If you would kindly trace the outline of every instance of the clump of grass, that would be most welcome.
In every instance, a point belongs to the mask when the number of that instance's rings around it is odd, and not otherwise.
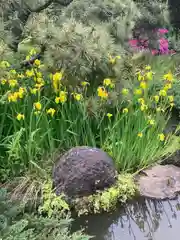
[[[121,94],[125,96],[122,100],[122,104],[124,107],[121,111],[117,112],[114,119],[109,118],[108,132],[103,148],[114,158],[118,171],[124,171],[133,172],[148,166],[152,164],[164,156],[166,150],[171,144],[172,134],[165,135],[164,131],[171,114],[172,109],[174,105],[174,96],[168,94],[172,87],[174,78],[171,72],[162,76],[162,88],[156,92],[156,88],[152,91],[154,82],[156,82],[156,76],[152,71],[150,66],[146,66],[145,68],[137,72],[137,79],[134,85],[131,89],[123,89]]]
[[[43,178],[43,176],[39,177],[35,174],[33,175],[29,173],[26,173],[26,176],[17,178],[15,178],[12,180],[4,184],[4,187],[8,189],[10,197],[12,201],[19,201],[25,206],[29,208],[31,208],[35,210],[42,202],[42,194],[43,188],[47,181],[47,178]]]

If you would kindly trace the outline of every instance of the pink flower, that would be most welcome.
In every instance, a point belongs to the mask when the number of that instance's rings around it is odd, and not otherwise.
[[[160,38],[159,41],[162,46],[167,47],[168,47],[168,40],[165,38]]]
[[[158,29],[158,32],[162,34],[163,34],[170,32],[166,29]]]
[[[163,38],[162,37],[159,41],[159,48],[161,53],[164,54],[168,54],[169,52],[169,44],[167,39]]]
[[[154,55],[158,54],[158,50],[154,49],[152,50],[151,51],[152,55]]]
[[[136,47],[138,42],[137,39],[132,39],[128,41],[130,42],[129,43],[131,47]]]

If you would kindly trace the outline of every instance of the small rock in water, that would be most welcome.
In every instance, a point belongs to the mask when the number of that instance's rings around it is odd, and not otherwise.
[[[168,199],[172,199],[176,198],[177,194],[180,193],[180,168],[173,165],[169,165],[161,166],[163,165],[158,165],[147,169],[142,172],[145,174],[137,176],[137,182],[139,186],[140,194],[141,196],[156,199],[163,200]]]
[[[86,196],[90,195],[94,193],[98,190],[102,190],[106,188],[110,187],[115,183],[117,174],[114,166],[113,161],[107,153],[106,153],[101,149],[83,146],[81,147],[77,147],[73,148],[60,157],[54,167],[53,172],[53,181],[55,189],[57,195],[63,193],[71,198],[78,197]]]

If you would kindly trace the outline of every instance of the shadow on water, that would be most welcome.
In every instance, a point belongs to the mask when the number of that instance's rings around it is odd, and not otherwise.
[[[85,232],[92,236],[96,236],[92,239],[97,240],[169,240],[171,239],[176,240],[180,240],[180,197],[176,200],[166,201],[156,201],[145,199],[141,199],[134,203],[129,204],[119,209],[110,214],[93,215],[89,216],[84,216],[80,218],[75,221],[73,226],[73,230],[85,229]]]

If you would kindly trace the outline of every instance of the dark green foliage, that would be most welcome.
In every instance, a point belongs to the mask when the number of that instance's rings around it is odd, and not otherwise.
[[[146,26],[150,28],[163,27],[166,25],[169,25],[169,16],[168,5],[166,1],[162,0],[146,0],[148,1],[140,0],[135,0],[135,1],[140,9],[141,7],[142,15],[143,15],[140,23],[138,24],[141,26]]]
[[[17,217],[23,210],[24,207],[20,205],[19,206],[14,203],[14,206],[11,201],[8,200],[7,193],[6,189],[0,189],[0,233],[3,234],[6,228],[7,230],[9,226],[10,226]]]
[[[180,110],[180,80],[178,80],[174,83],[173,87],[170,92],[171,92],[172,95],[174,95],[174,99],[175,107]]]
[[[122,55],[129,50],[128,41],[132,36],[133,29],[141,27],[147,29],[153,26],[165,26],[168,22],[168,16],[167,5],[159,0],[157,1],[144,1],[142,2],[130,0],[121,1],[117,0],[64,0],[43,0],[39,1],[33,0],[24,1],[14,0],[10,0],[11,4],[7,4],[5,0],[0,6],[6,18],[2,20],[6,23],[0,32],[5,33],[3,29],[10,30],[3,38],[4,42],[14,49],[22,51],[22,45],[27,46],[27,43],[21,41],[25,39],[29,41],[30,46],[39,46],[43,45],[46,49],[44,58],[46,66],[65,69],[71,81],[89,78],[93,78],[95,74],[99,76],[109,75],[109,71],[107,66],[108,60],[108,54],[115,55]],[[12,9],[16,10],[14,14]]]
[[[79,233],[75,233],[70,235],[68,230],[70,222],[70,220],[57,219],[53,219],[31,215],[24,214],[24,207],[15,202],[9,201],[6,190],[1,188],[0,191],[0,239],[7,240],[52,240],[88,240],[88,237]]]
[[[180,27],[180,16],[179,18],[180,6],[179,1],[175,0],[170,0],[168,1],[169,3],[169,7],[171,15],[170,14],[171,18],[171,22],[173,27],[177,30],[178,29],[179,31]]]

